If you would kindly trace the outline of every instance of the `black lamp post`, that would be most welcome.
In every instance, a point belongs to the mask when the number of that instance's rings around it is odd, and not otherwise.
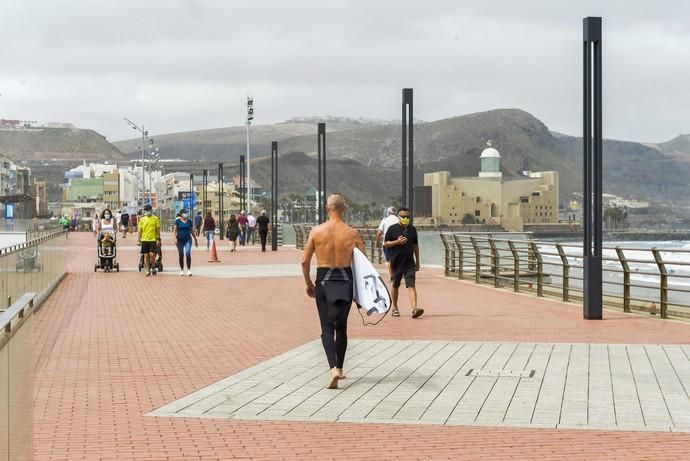
[[[325,211],[325,201],[327,197],[326,188],[326,123],[318,123],[317,134],[318,179],[317,196],[318,218],[318,222],[322,223],[326,220]]]
[[[602,287],[602,178],[603,174],[602,139],[602,22],[600,17],[588,17],[583,19],[583,163],[583,200],[584,222],[583,257],[583,314],[585,319],[602,319],[603,292]]]
[[[244,155],[240,155],[240,170],[239,174],[240,180],[239,178],[240,183],[239,188],[240,186],[240,211],[245,209],[245,191],[246,183],[245,185],[246,180],[245,176],[246,172],[246,164]]]
[[[224,172],[224,168],[223,163],[218,163],[218,178],[219,186],[218,184],[219,198],[219,222],[220,236],[220,240],[224,240],[224,222],[225,224],[224,215],[224,186],[223,182]]]
[[[207,195],[208,175],[208,171],[209,170],[205,169],[202,172],[202,213],[204,217],[205,218],[207,210],[206,211]]]
[[[401,206],[409,208],[410,219],[412,222],[414,215],[414,199],[413,195],[414,181],[413,174],[414,170],[413,141],[413,130],[414,126],[413,115],[413,88],[404,88],[402,91],[402,152],[402,183]]]
[[[271,245],[272,251],[277,251],[278,245],[278,226],[277,222],[278,218],[278,142],[273,140],[271,152],[272,171],[271,180],[272,184],[271,189],[271,215],[270,219],[271,223]]]

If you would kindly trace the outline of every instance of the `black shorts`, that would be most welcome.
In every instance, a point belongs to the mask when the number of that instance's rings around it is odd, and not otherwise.
[[[416,271],[414,266],[410,266],[412,267],[403,268],[399,270],[393,269],[392,272],[392,284],[393,288],[399,288],[401,284],[402,279],[405,278],[405,284],[407,288],[414,288],[416,280]]]
[[[144,241],[142,242],[141,243],[141,254],[154,253],[158,252],[157,251],[157,242],[155,241]]]
[[[389,248],[385,247],[383,247],[383,253],[386,261],[389,262],[390,262],[390,253]]]

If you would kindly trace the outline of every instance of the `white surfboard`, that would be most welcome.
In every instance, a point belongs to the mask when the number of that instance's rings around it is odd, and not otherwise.
[[[354,283],[354,300],[361,312],[367,316],[372,316],[385,315],[390,308],[392,303],[389,291],[383,279],[375,267],[359,249],[355,248],[353,252],[352,267]]]

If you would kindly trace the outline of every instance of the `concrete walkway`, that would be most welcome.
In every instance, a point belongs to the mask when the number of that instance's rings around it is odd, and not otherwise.
[[[208,264],[206,249],[194,251],[194,277],[177,277],[176,252],[165,249],[166,274],[147,278],[134,270],[117,273],[93,273],[94,245],[87,234],[71,234],[68,244],[70,274],[35,317],[35,386],[34,429],[37,459],[71,460],[88,459],[316,459],[687,459],[690,374],[690,324],[608,312],[604,321],[584,321],[579,307],[443,278],[438,269],[419,272],[420,305],[428,311],[422,319],[388,318],[376,327],[364,327],[356,310],[350,315],[350,345],[346,368],[349,376],[336,391],[322,390],[327,369],[319,341],[319,327],[313,301],[305,296],[298,264],[301,253],[287,247],[274,254],[243,247],[239,253],[220,252],[222,263]],[[138,258],[131,239],[119,240],[121,268],[136,268]]]

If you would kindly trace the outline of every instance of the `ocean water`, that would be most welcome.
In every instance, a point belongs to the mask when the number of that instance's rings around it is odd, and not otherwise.
[[[24,232],[14,233],[6,232],[2,232],[0,235],[0,249],[2,249],[25,242],[26,240],[26,235]]]

